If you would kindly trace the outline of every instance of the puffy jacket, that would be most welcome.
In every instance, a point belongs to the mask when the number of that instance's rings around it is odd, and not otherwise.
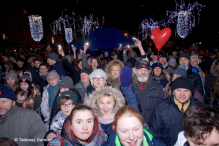
[[[61,79],[62,76],[66,76],[66,71],[63,65],[60,61],[57,61],[54,65],[50,66],[50,71],[55,70],[59,75]]]
[[[153,134],[154,136],[159,138],[168,146],[173,146],[176,142],[178,133],[182,131],[183,129],[183,123],[182,114],[183,114],[178,108],[174,101],[174,97],[173,94],[162,100],[157,104],[153,113],[151,116],[151,118],[149,124],[149,129]],[[190,97],[190,103],[189,107],[190,107],[197,104],[202,104],[197,100],[196,100],[192,97]]]
[[[204,95],[204,93],[203,88],[204,90],[202,83],[201,77],[197,74],[193,72],[192,73],[192,68],[193,68],[190,64],[189,66],[189,70],[188,68],[186,77],[189,78],[192,83],[193,83],[194,87],[196,87],[199,91],[202,96]]]
[[[147,123],[148,124],[150,117],[152,113],[153,112],[156,105],[159,101],[165,97],[164,95],[163,88],[161,84],[155,81],[151,78],[151,76],[148,77],[149,82],[147,86],[146,85],[142,91],[141,88],[137,81],[136,75],[134,75],[132,79],[132,85],[138,97],[140,105],[141,113],[144,119],[145,123]],[[135,92],[133,91],[131,91],[132,90],[130,87],[130,93],[131,92]]]
[[[74,87],[79,93],[81,97],[82,103],[84,100],[85,95],[87,92],[87,88],[91,86],[90,82],[86,87],[85,87],[81,81],[81,79]]]

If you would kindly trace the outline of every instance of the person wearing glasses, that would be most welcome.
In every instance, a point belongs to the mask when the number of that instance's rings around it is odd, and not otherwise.
[[[59,96],[58,101],[58,106],[60,110],[53,119],[51,124],[50,126],[50,130],[47,134],[46,138],[50,140],[57,136],[56,135],[58,132],[60,135],[63,125],[63,124],[65,120],[70,114],[74,107],[77,105],[78,95],[72,91],[65,91]]]

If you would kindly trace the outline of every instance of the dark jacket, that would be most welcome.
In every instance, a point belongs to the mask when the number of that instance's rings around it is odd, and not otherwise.
[[[48,85],[48,83],[46,79],[47,78],[44,78],[40,75],[39,75],[35,83],[35,84],[39,86],[40,88],[41,96],[43,94],[44,88],[44,87]]]
[[[73,81],[74,85],[78,83],[80,80],[80,71],[79,70],[75,70],[77,69],[70,63],[69,62],[66,57],[67,56],[63,56],[63,58],[62,56],[63,62],[66,67],[71,73],[71,77]]]
[[[196,75],[193,71],[192,73],[192,67],[193,66],[189,65],[189,70],[188,68],[186,77],[189,78],[192,83],[193,83],[194,87],[196,87],[199,91],[202,96],[204,95],[204,93],[203,88],[204,90],[202,83],[201,77],[197,74]]]
[[[150,122],[149,123],[149,127],[150,131],[154,134],[154,136],[159,138],[168,146],[172,146],[176,143],[178,134],[179,132],[183,131],[183,125],[182,114],[183,114],[178,108],[174,101],[174,97],[175,96],[171,95],[166,98],[162,100],[157,104],[153,113],[151,116]],[[195,100],[192,96],[190,99],[190,103],[189,107],[190,107],[197,104],[202,104],[197,100]]]
[[[32,79],[33,83],[36,83],[39,76],[39,70],[34,67],[28,67],[27,70],[30,71],[31,75],[32,75]]]
[[[161,140],[155,137],[154,136],[151,143],[151,139],[150,141],[149,137],[145,131],[144,134],[144,135],[148,144],[148,146],[166,146]],[[114,130],[112,130],[112,133],[111,133],[109,138],[107,142],[106,142],[101,146],[116,146],[115,142],[116,136],[116,134]]]
[[[212,91],[208,91],[205,96],[204,99],[205,104],[209,106],[213,107],[219,110],[219,97],[218,93],[216,93],[214,98],[212,98],[213,94],[213,92]]]
[[[140,105],[141,113],[144,119],[145,123],[147,123],[148,124],[150,117],[152,113],[153,112],[156,105],[161,99],[165,97],[164,94],[163,89],[160,83],[157,82],[152,79],[150,75],[148,78],[149,83],[144,87],[143,92],[137,82],[137,80],[136,75],[134,75],[132,80],[132,84],[133,88],[135,91],[138,97]],[[131,90],[133,89],[131,88],[130,88],[130,92],[135,92]]]
[[[63,64],[59,61],[57,61],[54,65],[50,66],[50,71],[55,70],[59,75],[61,79],[62,76],[66,76],[66,70],[64,68]]]

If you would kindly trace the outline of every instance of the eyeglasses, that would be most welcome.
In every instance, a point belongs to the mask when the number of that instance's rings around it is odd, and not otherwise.
[[[98,77],[100,78],[94,77],[93,80],[96,81],[98,80],[103,81],[104,79],[104,77]]]
[[[70,107],[72,107],[74,103],[68,103],[70,104],[65,104],[61,105],[61,108]]]

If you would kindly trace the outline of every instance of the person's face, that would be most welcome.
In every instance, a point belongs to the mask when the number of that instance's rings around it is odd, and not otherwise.
[[[48,72],[48,68],[46,66],[42,66],[39,68],[39,72],[43,75],[47,75],[45,74]]]
[[[116,133],[118,134],[120,141],[121,142],[123,146],[140,146],[142,144],[143,138],[143,126],[141,122],[135,117],[134,116],[130,117],[126,115],[123,116],[123,117],[118,120],[116,129]]]
[[[98,106],[101,112],[104,116],[107,115],[111,114],[114,108],[115,104],[115,103],[111,98],[106,96],[107,97],[104,97],[100,103],[99,102]]]
[[[93,83],[96,88],[103,87],[105,83],[105,80],[103,76],[101,75],[97,75],[93,77]]]
[[[22,71],[17,75],[21,78],[23,76],[23,72]]]
[[[120,70],[119,66],[112,66],[111,69],[111,73],[113,77],[114,78],[118,78],[120,75]]]
[[[195,51],[191,51],[191,55],[195,55]]]
[[[81,54],[79,52],[78,57],[78,59],[81,59]]]
[[[134,71],[138,80],[141,82],[146,82],[148,78],[150,72],[151,71],[146,68],[142,68],[140,69],[135,69]]]
[[[69,91],[69,88],[60,88],[60,93],[64,92],[65,91]]]
[[[40,61],[34,61],[34,66],[38,69],[41,63]]]
[[[152,52],[150,46],[148,49],[148,52]]]
[[[87,61],[88,65],[91,65],[91,59],[90,57]]]
[[[66,55],[67,60],[70,62],[71,62],[71,59],[69,55]]]
[[[108,57],[108,52],[104,52],[105,57]]]
[[[100,54],[100,58],[103,58],[103,54]]]
[[[73,100],[68,100],[66,103],[61,105],[61,110],[64,115],[69,116],[72,110],[75,106],[72,101]]]
[[[9,112],[15,104],[15,102],[7,98],[0,98],[0,116],[3,116]]]
[[[181,103],[185,103],[189,100],[192,95],[191,91],[187,89],[183,88],[178,88],[174,90],[173,93],[177,101],[179,101]]]
[[[181,76],[177,74],[173,74],[172,79],[173,82],[176,78],[181,77]]]
[[[198,140],[195,138],[186,137],[187,140],[190,146],[218,146],[219,144],[219,131],[217,131],[214,127],[212,131],[210,134],[205,134],[204,138],[206,136],[207,136],[205,140],[201,139],[202,140]]]
[[[95,59],[92,59],[91,64],[93,70],[97,69],[98,63],[99,62]]]
[[[55,64],[57,62],[55,60],[48,58],[47,59],[47,63],[51,66]]]
[[[173,55],[168,55],[168,59],[170,59],[172,56]]]
[[[166,63],[167,59],[168,58],[162,57],[159,59],[159,62],[163,65]]]
[[[27,90],[29,86],[29,84],[25,82],[21,82],[23,83],[20,83],[20,87],[23,91],[27,91]]]
[[[15,79],[12,78],[8,78],[7,80],[7,84],[12,87],[15,83]]]
[[[198,64],[197,59],[193,58],[190,59],[190,63],[193,67],[197,67]]]
[[[71,128],[74,134],[81,143],[83,143],[87,141],[91,135],[93,131],[94,123],[95,125],[94,120],[94,118],[91,112],[87,110],[82,110],[84,111],[76,111],[73,117],[72,122]]]
[[[10,66],[6,65],[5,66],[6,71],[9,71],[9,67]]]
[[[155,67],[154,69],[154,73],[156,76],[160,76],[161,72],[162,71],[160,67]]]
[[[214,66],[216,67],[215,68],[219,70],[219,64]]]
[[[82,63],[81,60],[78,64],[78,68],[82,69]]]
[[[135,54],[133,53],[131,53],[131,57],[134,58],[135,56]]]
[[[50,85],[50,86],[54,86],[58,83],[58,79],[55,77],[50,77],[48,80],[48,81]]]
[[[22,67],[23,66],[23,62],[19,60],[16,62],[18,67]]]
[[[179,54],[182,54],[183,52],[184,51],[179,51]]]
[[[170,62],[169,65],[173,67],[175,66],[175,62]]]
[[[89,75],[86,73],[81,73],[80,75],[81,81],[82,83],[86,83],[86,84],[90,82]]]
[[[206,50],[206,53],[209,53],[209,50]]]
[[[185,65],[189,66],[190,61],[186,58],[182,57],[183,58],[180,58],[179,62],[180,66],[181,64],[185,64]]]
[[[33,60],[31,63],[30,61],[30,66],[33,67],[35,66]]]

